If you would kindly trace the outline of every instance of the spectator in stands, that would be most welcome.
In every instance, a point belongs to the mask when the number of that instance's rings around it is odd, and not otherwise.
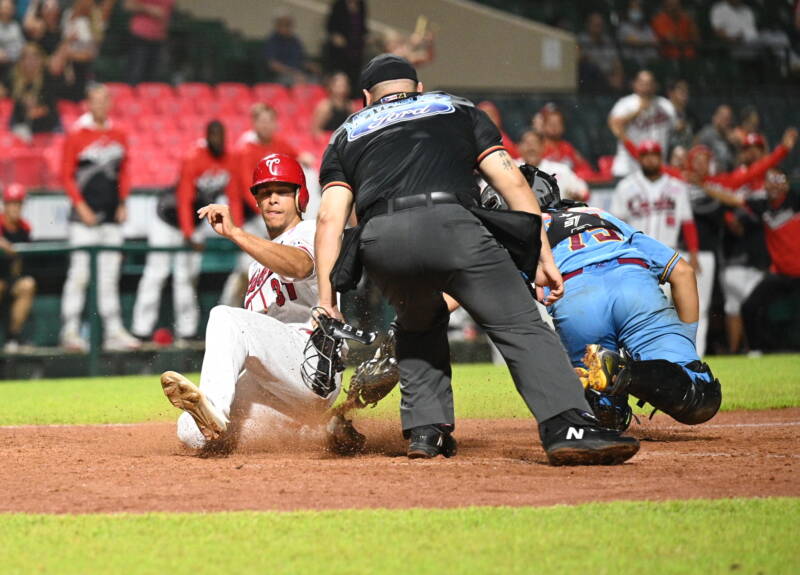
[[[673,60],[684,59],[694,59],[696,55],[696,48],[700,41],[700,37],[697,25],[692,16],[683,9],[680,0],[663,0],[661,11],[653,18],[651,25],[661,45],[661,53],[663,57]]]
[[[15,8],[12,0],[0,0],[0,97],[3,97],[4,92],[8,90],[10,73],[21,54],[24,43],[24,39],[22,30],[19,24],[14,18],[14,12]]]
[[[537,114],[540,118],[540,130],[536,131],[543,137],[544,144],[543,157],[551,161],[561,163],[566,165],[583,179],[591,179],[593,175],[593,169],[572,144],[564,139],[565,125],[563,114],[559,108],[553,103],[547,103]],[[534,117],[532,124],[534,128],[539,121]]]
[[[637,169],[637,161],[628,153],[621,141],[626,137],[635,144],[648,140],[657,141],[662,150],[667,150],[669,137],[677,122],[676,112],[671,102],[665,98],[657,95],[657,84],[652,72],[643,69],[637,75],[633,83],[633,93],[618,100],[609,114],[608,123],[611,132],[620,140],[612,167],[612,174],[617,177],[624,177]]]
[[[567,164],[549,160],[544,158],[545,141],[541,135],[532,130],[528,130],[521,135],[518,148],[523,163],[537,167],[547,173],[555,175],[563,196],[569,199],[587,201],[589,197],[589,187]]]
[[[432,61],[434,53],[433,47],[434,41],[434,33],[429,29],[426,28],[421,31],[407,35],[393,29],[389,29],[384,32],[382,37],[381,48],[381,53],[390,53],[405,58],[416,68],[418,68]]]
[[[125,9],[132,13],[129,23],[130,44],[128,48],[128,83],[135,84],[140,82],[155,81],[159,76],[161,62],[175,0],[125,0]]]
[[[62,41],[61,18],[61,9],[58,0],[33,0],[28,6],[23,23],[24,31],[29,41],[37,43],[47,56],[54,54],[58,49]]]
[[[23,259],[17,256],[15,245],[30,242],[31,226],[21,217],[26,191],[22,185],[14,183],[7,186],[3,191],[3,211],[0,215],[0,250],[4,251],[4,256],[0,257],[0,299],[8,295],[11,301],[4,353],[13,353],[19,351],[22,331],[30,313],[36,290],[36,283],[33,277],[25,273]]]
[[[758,39],[758,32],[756,26],[755,15],[752,9],[740,0],[723,0],[715,3],[711,9],[710,14],[711,26],[717,38],[730,45],[755,44]]]
[[[123,242],[122,224],[127,218],[126,202],[130,189],[129,165],[127,135],[108,118],[112,103],[109,89],[102,85],[91,85],[88,91],[87,106],[88,112],[79,118],[64,140],[62,182],[72,205],[68,237],[69,246],[121,246]],[[98,308],[103,321],[104,349],[114,351],[136,349],[140,342],[125,330],[122,322],[118,289],[122,254],[115,251],[103,251],[98,256]],[[80,323],[90,277],[90,255],[84,251],[76,251],[71,254],[70,265],[62,295],[62,320],[61,345],[74,351],[87,351],[88,345],[80,333]]]
[[[14,69],[12,76],[12,97],[14,101],[14,107],[10,122],[11,128],[20,138],[29,141],[33,134],[52,132],[60,128],[60,123],[56,105],[56,81],[45,67],[45,57],[38,45],[29,42],[23,49],[22,54]]]
[[[266,40],[264,48],[264,57],[268,71],[273,81],[289,86],[298,83],[306,82],[307,74],[313,71],[313,67],[308,62],[303,44],[294,31],[294,21],[288,12],[280,11],[274,21],[274,31]]]
[[[503,129],[503,123],[500,111],[493,102],[486,100],[478,103],[478,108],[485,112],[501,134],[502,143],[512,158],[519,158],[520,155],[514,142]]]
[[[670,153],[669,160],[669,167],[673,168],[678,171],[682,171],[686,168],[687,148],[679,145],[674,147]]]
[[[586,22],[586,29],[578,37],[580,52],[580,57],[583,67],[591,70],[590,77],[599,72],[606,85],[594,87],[604,91],[621,89],[624,78],[624,74],[618,51],[615,43],[605,31],[605,20],[602,14],[598,12],[593,12],[588,15]]]
[[[670,152],[677,146],[687,149],[692,145],[694,137],[695,131],[699,125],[698,119],[689,107],[690,89],[687,81],[682,79],[674,82],[670,85],[667,92],[669,100],[675,110],[676,116],[676,122],[669,139],[669,148]]]
[[[756,106],[748,105],[741,108],[738,115],[739,120],[738,125],[734,128],[732,138],[737,146],[742,146],[746,138],[752,134],[761,134],[761,128],[760,115]]]
[[[735,156],[735,136],[733,122],[733,111],[729,105],[724,104],[717,107],[711,119],[711,123],[706,126],[697,134],[696,143],[707,147],[711,150],[714,160],[714,166],[718,172],[726,172],[733,169]]]
[[[234,150],[234,173],[236,191],[232,194],[230,205],[231,214],[236,224],[254,235],[263,235],[263,222],[256,201],[250,191],[253,169],[261,158],[272,153],[285,154],[296,158],[303,163],[313,163],[314,159],[298,153],[295,148],[278,134],[278,119],[276,110],[267,104],[257,103],[251,107],[252,129],[242,134]],[[236,267],[226,280],[219,303],[235,307],[241,307],[247,280],[247,274],[252,258],[243,252],[238,258]]]
[[[148,245],[156,247],[190,247],[194,250],[179,253],[153,252],[148,254],[143,274],[139,284],[133,314],[132,333],[141,339],[150,339],[157,322],[163,284],[172,272],[173,308],[177,344],[196,337],[199,319],[199,309],[196,288],[201,263],[202,235],[196,227],[198,209],[212,203],[217,203],[219,197],[225,195],[230,203],[233,198],[235,182],[231,155],[225,153],[225,127],[217,120],[207,124],[206,136],[191,149],[182,163],[179,181],[175,193],[167,192],[158,199],[157,214],[148,229]]]
[[[105,0],[100,4],[95,4],[93,0],[74,0],[72,7],[64,12],[62,34],[66,43],[71,72],[74,77],[71,91],[64,97],[77,101],[81,100],[86,92],[87,86],[93,76],[93,66],[104,36],[106,23],[114,4],[116,0]]]
[[[644,12],[641,0],[629,0],[627,9],[617,30],[617,38],[622,47],[622,55],[625,59],[634,61],[641,66],[645,66],[650,62],[658,58],[657,46],[658,40],[650,25]]]
[[[365,0],[335,0],[331,7],[326,26],[327,36],[326,48],[327,71],[333,71],[342,70],[349,76],[351,88],[351,97],[360,97],[361,93],[359,84],[361,68],[364,55],[365,41],[368,32],[367,23],[367,13]]]
[[[321,137],[326,133],[334,131],[356,110],[350,95],[351,89],[348,76],[343,72],[336,72],[327,78],[326,85],[327,97],[319,102],[315,108],[312,123],[312,132],[317,137]]]

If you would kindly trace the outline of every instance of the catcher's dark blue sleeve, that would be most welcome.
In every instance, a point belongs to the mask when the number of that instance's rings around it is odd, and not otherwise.
[[[630,240],[632,246],[645,257],[650,265],[650,270],[657,275],[660,283],[664,283],[668,280],[671,273],[680,258],[680,253],[658,241],[642,233],[635,233]]]

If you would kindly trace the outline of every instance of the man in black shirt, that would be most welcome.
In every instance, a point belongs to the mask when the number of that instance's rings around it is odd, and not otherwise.
[[[552,464],[622,463],[638,451],[638,441],[600,427],[586,402],[583,391],[555,334],[544,324],[529,294],[529,288],[509,255],[468,207],[479,202],[473,174],[476,167],[513,209],[540,215],[539,205],[521,173],[502,146],[500,134],[486,115],[466,100],[441,92],[424,94],[413,67],[403,58],[382,54],[363,69],[361,83],[367,108],[349,118],[334,134],[324,156],[320,176],[323,194],[315,243],[320,303],[332,316],[341,317],[329,277],[340,250],[342,229],[354,204],[362,231],[359,254],[367,272],[397,312],[397,355],[401,376],[401,416],[404,435],[410,439],[408,457],[454,456],[457,446],[451,435],[454,424],[450,361],[447,337],[448,312],[442,293],[451,294],[482,326],[505,358],[518,390],[538,421],[543,445]],[[563,294],[563,284],[544,233],[535,285],[552,289],[545,302],[550,304]]]

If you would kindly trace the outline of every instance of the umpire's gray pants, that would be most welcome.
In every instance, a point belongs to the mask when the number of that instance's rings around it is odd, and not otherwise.
[[[448,315],[442,291],[457,299],[487,333],[506,361],[518,391],[537,420],[542,421],[571,408],[590,411],[581,385],[556,334],[542,321],[529,290],[509,255],[471,212],[458,204],[438,204],[433,206],[414,208],[372,218],[366,225],[361,238],[361,258],[368,274],[395,308],[397,315],[397,354],[401,378],[401,419],[404,430],[427,424],[454,424],[450,358],[447,336]]]

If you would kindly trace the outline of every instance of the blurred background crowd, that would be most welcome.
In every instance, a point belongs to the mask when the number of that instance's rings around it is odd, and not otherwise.
[[[246,184],[252,164],[263,154],[278,150],[298,157],[312,182],[331,132],[361,106],[357,85],[361,65],[377,53],[390,52],[409,58],[426,80],[426,69],[458,64],[440,44],[450,22],[415,13],[413,28],[372,19],[370,0],[321,1],[317,43],[311,47],[302,16],[289,2],[271,2],[261,38],[243,34],[226,18],[206,18],[192,8],[208,2],[151,0],[0,0],[0,184],[3,190],[2,248],[8,255],[0,290],[7,353],[40,346],[87,351],[85,294],[92,279],[88,254],[24,253],[21,242],[66,241],[68,245],[155,246],[163,251],[104,252],[98,258],[101,282],[97,310],[104,323],[104,345],[108,351],[135,350],[144,342],[185,343],[199,338],[208,308],[219,300],[233,304],[242,290],[244,261],[193,224],[191,212],[199,201],[231,202],[242,225],[258,225]],[[712,255],[704,271],[707,328],[702,338],[710,354],[798,347],[799,338],[748,334],[741,324],[741,306],[764,278],[777,273],[792,280],[768,294],[772,306],[758,311],[760,326],[796,326],[800,309],[797,265],[776,269],[771,222],[733,201],[713,199],[704,191],[709,178],[743,172],[764,158],[778,158],[763,172],[728,191],[741,198],[768,196],[795,203],[800,167],[788,126],[800,123],[796,104],[800,88],[800,0],[564,0],[558,1],[486,0],[462,4],[495,19],[544,24],[576,47],[573,89],[514,90],[492,85],[461,90],[458,80],[426,89],[448,89],[472,98],[501,129],[506,145],[514,157],[556,174],[566,195],[609,208],[624,179],[642,171],[637,145],[657,141],[664,169],[686,185],[699,232],[699,246],[681,236],[674,247]],[[392,315],[366,285],[347,303],[364,324],[383,326]],[[452,339],[480,340],[474,325],[464,317],[453,320]],[[483,39],[477,31],[463,31],[465,41],[501,43],[503,38]],[[726,269],[748,268],[747,282]],[[175,303],[159,295],[171,283]]]

